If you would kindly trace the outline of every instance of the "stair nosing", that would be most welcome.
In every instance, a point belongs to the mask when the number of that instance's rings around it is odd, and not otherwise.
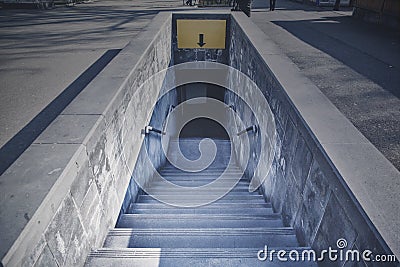
[[[143,235],[147,234],[150,235],[171,236],[182,235],[193,236],[197,235],[206,236],[250,236],[260,234],[285,235],[295,235],[293,227],[275,227],[271,228],[261,227],[251,227],[244,230],[240,228],[153,228],[149,229],[143,228],[114,228],[109,231],[107,237],[114,236],[122,236]]]
[[[189,248],[117,248],[102,248],[91,251],[89,257],[127,258],[151,258],[155,257],[168,258],[254,258],[259,249],[257,248],[195,248],[197,249]],[[312,249],[309,247],[294,246],[292,247],[270,247],[270,251],[274,250],[274,255],[278,253],[278,251],[282,250],[289,252],[293,250],[302,251]]]
[[[268,214],[264,215],[236,215],[204,214],[142,214],[124,213],[121,218],[128,217],[145,217],[149,219],[156,219],[154,218],[161,219],[192,219],[201,220],[207,218],[219,219],[224,220],[234,219],[239,220],[248,220],[252,219],[257,220],[270,220],[281,219],[281,215],[277,213]],[[135,218],[138,219],[145,219],[143,218]]]

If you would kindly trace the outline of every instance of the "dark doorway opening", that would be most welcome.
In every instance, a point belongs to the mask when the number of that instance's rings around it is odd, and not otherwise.
[[[185,125],[179,135],[180,138],[190,138],[197,137],[204,138],[206,137],[218,139],[229,139],[228,134],[224,128],[221,124],[208,118],[196,118]],[[178,87],[178,102],[182,103],[190,99],[201,97],[211,98],[224,102],[225,91],[226,89],[220,86],[212,84],[204,83],[193,83],[185,85]],[[199,101],[193,104],[201,108],[203,104],[205,109],[207,104],[205,99],[205,101]]]

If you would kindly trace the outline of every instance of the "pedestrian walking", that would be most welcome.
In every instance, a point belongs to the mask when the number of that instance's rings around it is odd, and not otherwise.
[[[233,0],[232,8],[231,11],[240,11],[239,4],[239,0]]]
[[[275,9],[276,0],[270,0],[270,11],[274,11]]]
[[[340,0],[336,0],[334,6],[333,10],[335,11],[339,11],[340,5]]]

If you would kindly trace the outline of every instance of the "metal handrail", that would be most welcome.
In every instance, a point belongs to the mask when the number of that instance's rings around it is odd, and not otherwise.
[[[166,133],[166,132],[155,128],[149,125],[148,125],[143,129],[141,131],[142,135],[145,135],[151,133],[149,132],[153,132],[163,135],[167,134]]]
[[[174,105],[170,105],[168,109],[168,111],[166,115],[166,119],[164,121],[162,128],[162,130],[155,128],[154,127],[149,125],[145,126],[145,128],[141,130],[141,134],[144,135],[151,133],[149,132],[154,132],[162,135],[166,135],[166,129],[165,129],[167,124],[168,118],[169,113],[176,107]]]
[[[162,126],[162,129],[165,133],[166,129],[164,128],[166,128],[168,120],[168,116],[172,111],[175,107],[174,105],[170,105],[168,109],[168,113],[167,111],[164,122]]]
[[[237,112],[236,111],[236,109],[234,105],[232,104],[231,104],[226,108],[229,110],[233,112],[233,113]],[[237,127],[237,123],[235,117],[234,113],[233,115],[232,119],[233,117],[233,120],[235,129],[239,128]]]
[[[251,125],[253,126],[250,126],[243,130],[237,133],[237,136],[239,136],[243,134],[251,131],[256,132],[257,132],[257,126],[255,125]]]

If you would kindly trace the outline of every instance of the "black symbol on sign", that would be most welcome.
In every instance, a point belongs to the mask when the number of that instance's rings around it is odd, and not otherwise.
[[[204,34],[199,34],[199,42],[197,44],[201,47],[202,47],[207,43],[204,43]]]

